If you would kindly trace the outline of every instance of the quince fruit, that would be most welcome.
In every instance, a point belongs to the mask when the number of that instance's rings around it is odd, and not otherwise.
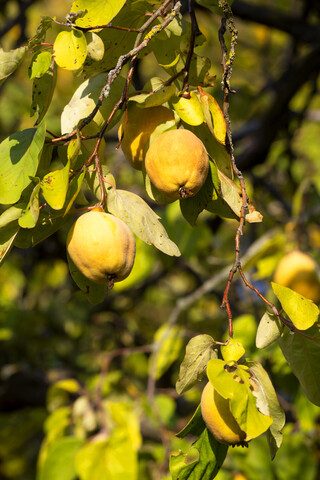
[[[214,388],[209,381],[204,388],[201,399],[201,413],[207,427],[219,442],[230,445],[235,445],[244,442],[246,436],[245,432],[241,430],[231,412],[228,399],[224,399]]]
[[[135,254],[135,239],[130,229],[123,221],[112,215],[105,213],[102,208],[97,208],[79,217],[73,225],[70,230],[67,237],[67,250],[72,260],[80,272],[90,280],[98,284],[108,284],[109,289],[113,287],[114,282],[118,282],[125,279],[130,273],[134,264]]]
[[[171,110],[163,106],[159,106],[144,108],[140,108],[135,105],[129,107],[124,115],[118,131],[118,137],[121,142],[121,148],[127,160],[134,169],[141,170],[144,158],[145,149],[147,148],[151,134],[153,133],[157,126],[168,121],[172,121],[174,124],[174,115]]]
[[[151,181],[158,190],[170,198],[174,200],[194,195],[200,190],[206,179],[209,167],[209,158],[204,145],[200,139],[189,130],[185,129],[177,129],[175,130],[168,130],[156,138],[151,144],[147,152],[145,160],[145,165],[146,171]]]
[[[283,257],[278,264],[274,274],[274,282],[283,286],[285,286],[293,290],[316,303],[320,302],[320,284],[317,272],[317,265],[311,256],[298,250],[293,250]]]

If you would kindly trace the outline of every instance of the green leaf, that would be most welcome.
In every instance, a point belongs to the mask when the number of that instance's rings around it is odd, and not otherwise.
[[[88,35],[90,40],[88,44],[87,45],[87,56],[94,62],[100,61],[103,57],[105,52],[104,44],[102,40],[97,34],[93,32],[90,32],[86,35]],[[88,62],[88,57],[87,60]]]
[[[9,52],[5,52],[1,47],[0,49],[0,84],[16,70],[21,63],[28,49],[28,48],[24,46],[18,48],[14,50],[10,50]]]
[[[80,191],[85,174],[85,170],[84,170],[79,174],[77,175],[71,180],[67,194],[65,205],[64,214],[64,216],[68,213],[73,204],[77,197]]]
[[[210,336],[205,334],[194,336],[191,340],[190,340],[186,348],[186,353],[183,362],[181,363],[179,375],[176,385],[177,393],[180,395],[189,389],[202,379],[205,374],[208,361],[213,358],[217,358],[217,352],[213,348],[215,344],[214,339]]]
[[[237,216],[240,217],[241,213],[241,209],[243,204],[242,199],[242,193],[240,188],[233,180],[228,177],[222,172],[218,169],[218,174],[220,182],[221,194],[223,199]],[[261,222],[263,217],[258,211],[256,211],[253,205],[249,205],[249,212],[245,216],[246,221],[252,223]]]
[[[28,72],[29,76],[30,79],[39,78],[43,76],[48,70],[50,67],[52,59],[52,55],[51,52],[45,51],[41,51],[43,52],[36,53],[32,59]]]
[[[231,158],[225,146],[220,143],[211,132],[209,129],[208,124],[204,124],[194,128],[194,132],[203,142],[210,157],[215,163],[218,169],[225,175],[231,179],[233,179],[233,174],[232,163]]]
[[[13,244],[19,248],[27,248],[32,247],[44,240],[48,237],[54,233],[70,220],[66,217],[63,217],[61,213],[57,214],[51,211],[47,211],[43,209],[40,212],[39,219],[35,228],[31,229],[20,229],[16,238]]]
[[[57,68],[55,64],[52,64],[48,70],[44,75],[39,78],[35,78],[33,83],[32,96],[32,103],[30,109],[30,116],[32,116],[36,113],[38,113],[38,117],[35,125],[39,124],[44,117],[51,103],[56,84],[57,78]]]
[[[225,459],[229,447],[217,441],[209,431],[205,428],[198,439],[194,442],[189,450],[185,453],[181,452],[179,455],[171,456],[170,461],[170,471],[172,476],[172,480],[213,480],[219,472],[220,469]]]
[[[197,219],[199,215],[208,205],[211,201],[216,199],[217,195],[216,191],[219,187],[219,181],[217,169],[213,162],[210,161],[209,164],[210,169],[206,180],[200,190],[196,195],[188,197],[184,199],[180,200],[180,206],[181,212],[186,220],[191,224],[189,225],[195,226]]]
[[[144,91],[150,91],[150,93],[142,93],[129,97],[129,101],[133,101],[138,103],[144,107],[150,107],[159,106],[169,101],[176,91],[176,87],[174,85],[164,86],[162,78],[156,77],[150,79],[147,83],[143,88]]]
[[[270,345],[280,337],[283,330],[283,325],[277,318],[277,317],[266,312],[262,317],[259,324],[256,335],[256,346],[261,349],[266,347]]]
[[[175,243],[170,240],[164,228],[157,218],[159,218],[153,210],[148,206],[146,202],[137,195],[131,192],[123,190],[117,190],[113,188],[109,190],[107,202],[108,211],[125,222],[136,235],[147,244],[152,244],[161,251],[172,256],[180,256],[180,252]]]
[[[272,460],[275,456],[277,451],[280,447],[282,442],[282,430],[285,424],[285,415],[279,403],[275,390],[266,371],[259,362],[248,362],[250,373],[253,374],[253,379],[262,393],[268,405],[268,409],[273,419],[273,421],[266,433]]]
[[[296,328],[300,330],[305,330],[309,328],[318,320],[319,312],[319,308],[312,301],[287,287],[272,282],[271,285],[274,292],[281,304],[284,310]]]
[[[99,439],[99,437],[94,441],[92,440],[84,445],[79,451],[76,458],[76,466],[78,475],[81,480],[119,480],[123,479],[130,480],[137,480],[137,455],[128,436],[124,434],[123,430],[119,429],[118,435],[112,435],[107,439]]]
[[[225,143],[227,128],[225,119],[220,107],[214,98],[209,94],[203,91],[202,87],[198,87],[200,95],[200,100],[202,107],[204,118],[210,131],[221,144],[225,145]]]
[[[18,205],[11,206],[4,211],[0,216],[0,229],[1,229],[9,224],[14,221],[19,219],[19,217],[23,214],[25,206],[19,205],[21,204],[16,204]]]
[[[183,121],[188,124],[194,126],[200,125],[203,123],[204,119],[203,113],[200,102],[196,93],[194,92],[190,92],[187,97],[182,96],[178,97],[174,97],[171,102],[176,112]]]
[[[175,435],[179,438],[184,438],[188,435],[190,435],[199,436],[203,431],[206,427],[205,423],[202,416],[201,409],[201,405],[199,404],[194,414],[185,427],[179,432]]]
[[[0,229],[0,264],[3,262],[10,251],[13,245],[13,243],[16,237],[19,230],[19,227],[18,222],[14,221],[16,222],[11,222],[5,226],[1,228]]]
[[[53,50],[54,48],[54,57],[55,61],[59,67],[64,68],[68,70],[78,70],[83,64],[87,55],[87,45],[85,36],[82,31],[72,29],[71,31],[63,31],[58,34],[54,43]]]
[[[92,60],[86,61],[84,65],[84,70],[87,77],[89,77],[100,72],[105,72],[115,67],[120,56],[130,51],[133,47],[135,42],[136,36],[133,32],[109,28],[105,28],[100,32],[98,34],[104,44],[105,51],[103,59],[98,62],[92,62]],[[129,28],[139,28],[145,21],[145,16],[148,12],[152,12],[152,7],[147,1],[129,2],[124,9],[123,8],[113,20],[113,25]]]
[[[222,360],[214,359],[209,361],[207,368],[207,374],[210,381],[213,386],[222,397],[230,400],[230,407],[232,414],[240,427],[246,434],[246,442],[260,435],[268,429],[272,422],[272,418],[268,415],[264,415],[258,410],[255,397],[252,391],[252,387],[249,380],[251,375],[248,372],[247,367],[235,364],[229,365]]]
[[[68,160],[66,165],[62,169],[53,171],[45,175],[41,182],[40,182],[42,193],[46,201],[53,209],[58,210],[62,209],[65,202],[68,189],[69,177],[70,161]]]
[[[38,473],[37,480],[75,480],[76,476],[75,461],[75,457],[79,449],[83,444],[83,440],[72,437],[62,437],[53,442],[49,449],[47,457],[41,469]]]
[[[70,101],[65,107],[61,116],[61,134],[69,133],[75,129],[80,121],[88,116],[94,110],[102,89],[106,84],[108,80],[108,73],[103,73],[87,80],[80,85],[75,92]],[[93,134],[97,133],[104,122],[108,117],[122,93],[125,83],[125,79],[118,76],[112,84],[108,98],[104,100],[101,107],[88,127],[88,134]],[[115,124],[111,123],[110,127]],[[83,145],[87,143],[83,141]]]
[[[38,166],[40,155],[45,139],[45,123],[43,123],[37,128],[30,128],[13,134],[6,138],[0,145],[0,156],[1,160],[0,167],[0,203],[5,204],[9,204],[16,203],[19,199],[23,191],[31,182],[30,177],[35,176]]]
[[[39,200],[40,184],[38,183],[34,188],[31,194],[30,201],[24,214],[20,217],[18,221],[19,225],[23,228],[34,228],[37,223],[39,216]]]
[[[81,27],[91,27],[108,24],[118,13],[121,9],[124,4],[125,4],[125,0],[75,0],[72,5],[70,11],[76,13],[80,11],[87,11],[84,15],[76,19],[75,24]]]
[[[283,354],[291,368],[294,374],[298,379],[304,393],[309,400],[316,405],[320,406],[320,380],[319,369],[320,347],[320,325],[314,325],[304,332],[310,339],[301,334],[292,332],[286,327],[278,342]]]
[[[168,327],[165,323],[156,331],[155,336],[154,352],[151,358],[151,362],[155,370],[155,378],[159,379],[172,364],[175,361],[179,358],[181,351],[183,347],[182,330],[177,326]]]
[[[72,278],[76,284],[84,293],[91,304],[96,305],[102,303],[104,299],[107,292],[107,289],[105,285],[101,285],[93,282],[83,275],[78,269],[68,254],[67,253],[67,257],[69,269]]]

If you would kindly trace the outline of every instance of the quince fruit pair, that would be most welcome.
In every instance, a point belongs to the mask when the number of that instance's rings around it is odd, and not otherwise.
[[[114,282],[118,282],[125,279],[130,273],[134,264],[135,254],[135,239],[130,229],[123,221],[112,215],[105,213],[103,209],[98,207],[83,215],[78,218],[69,231],[67,238],[67,250],[72,260],[80,272],[90,280],[98,284],[108,284],[108,288],[112,288]]]
[[[314,260],[309,255],[298,250],[293,250],[284,256],[280,261],[274,273],[274,282],[283,286],[285,286],[293,290],[316,303],[320,302],[320,282],[317,273],[317,266]]]

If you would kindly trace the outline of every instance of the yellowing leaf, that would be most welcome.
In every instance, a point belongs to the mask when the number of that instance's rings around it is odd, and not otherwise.
[[[279,403],[275,390],[266,371],[259,362],[247,362],[254,381],[258,386],[259,390],[263,396],[268,406],[268,409],[273,419],[273,422],[267,432],[267,437],[272,460],[273,459],[282,442],[282,430],[285,424],[285,415]]]
[[[280,324],[282,323],[274,316],[273,318],[267,311],[262,317],[259,324],[256,335],[256,346],[261,349],[265,348],[271,344],[278,339],[281,335],[284,326]]]
[[[194,336],[191,340],[190,340],[186,348],[186,353],[183,361],[180,367],[179,377],[176,383],[176,389],[178,394],[180,395],[189,389],[199,381],[201,380],[205,373],[208,361],[213,358],[217,358],[217,351],[213,350],[214,342],[213,338],[205,334]]]
[[[79,26],[84,27],[91,27],[108,24],[117,14],[125,3],[125,0],[75,0],[72,5],[70,11],[76,13],[80,11],[87,12],[81,17],[76,19],[75,23]]]
[[[246,434],[246,442],[260,435],[268,429],[273,420],[269,415],[264,415],[258,410],[256,398],[252,392],[252,386],[250,382],[250,374],[247,366],[234,364],[229,366],[222,360],[214,359],[209,361],[207,368],[207,374],[210,381],[213,386],[222,397],[230,400],[230,409],[239,426]]]
[[[220,182],[222,197],[225,201],[230,207],[239,218],[241,214],[242,202],[242,196],[240,187],[231,179],[218,170],[218,174]],[[253,205],[251,205],[251,210],[249,207],[249,214],[246,214],[245,219],[250,223],[261,222],[263,218],[261,214],[254,209]]]
[[[0,203],[5,204],[11,204],[16,203],[19,199],[23,190],[31,183],[30,177],[34,176],[38,167],[40,154],[42,150],[45,138],[45,124],[43,123],[37,128],[33,128],[20,131],[11,135],[0,144]]]
[[[87,46],[86,39],[82,31],[76,30],[72,30],[70,31],[63,31],[58,34],[54,43],[54,55],[55,61],[59,67],[64,68],[68,70],[76,70],[80,68],[83,64],[87,55]]]
[[[198,87],[200,95],[200,101],[202,106],[204,117],[210,131],[221,144],[225,145],[226,134],[227,130],[226,122],[223,114],[218,103],[216,101],[211,95],[203,91],[202,87]]]
[[[300,330],[305,330],[309,328],[317,321],[319,314],[319,307],[310,300],[287,287],[271,282],[272,289],[279,300],[284,310],[296,328]]]
[[[43,77],[42,76],[45,74],[49,68],[51,64],[52,59],[52,55],[51,53],[47,51],[42,51],[44,52],[37,53],[33,58],[30,66],[28,71],[30,79]]]
[[[176,326],[168,326],[164,324],[156,331],[155,336],[155,350],[153,354],[150,358],[151,364],[154,365],[155,370],[154,374],[156,379],[159,379],[167,369],[171,366],[174,361],[176,361],[180,354],[183,346],[182,331],[180,327]]]
[[[149,244],[153,244],[157,248],[168,255],[175,256],[180,256],[180,251],[176,244],[170,240],[165,229],[159,221],[159,218],[154,211],[150,208],[146,202],[137,195],[131,192],[123,190],[117,190],[113,188],[109,190],[107,203],[108,211],[122,220],[127,223],[130,228],[140,239]]]
[[[0,48],[0,84],[9,76],[15,71],[22,61],[27,51],[27,47],[22,47],[6,52]]]
[[[188,124],[194,126],[200,125],[203,123],[204,119],[202,110],[201,105],[197,96],[194,92],[190,92],[190,98],[182,97],[184,96],[172,98],[172,104],[175,110],[181,119]]]
[[[59,170],[53,171],[44,176],[41,182],[42,193],[46,201],[53,209],[58,210],[62,209],[65,201],[68,188],[69,171],[70,165],[70,161],[68,161],[65,167]]]

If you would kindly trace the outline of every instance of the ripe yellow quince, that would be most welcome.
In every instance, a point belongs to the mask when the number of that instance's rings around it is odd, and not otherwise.
[[[174,115],[171,110],[163,106],[159,106],[144,108],[140,108],[135,105],[130,105],[123,117],[123,118],[118,131],[118,137],[121,142],[121,148],[127,160],[134,169],[141,170],[145,152],[151,135],[157,126],[168,121],[172,121],[174,124]]]
[[[204,388],[201,399],[201,413],[207,427],[219,442],[230,445],[241,443],[245,440],[246,434],[245,432],[241,430],[231,412],[229,404],[229,400],[223,398],[214,388],[209,381]]]
[[[73,225],[70,230],[67,237],[67,250],[72,260],[81,273],[86,276],[89,280],[99,284],[108,284],[109,288],[112,288],[114,282],[118,282],[125,279],[130,273],[134,263],[135,255],[135,239],[130,229],[123,221],[112,215],[105,213],[101,208],[97,208],[79,217]]]
[[[284,256],[280,261],[274,273],[274,282],[287,287],[293,290],[307,298],[317,303],[320,301],[320,284],[317,272],[317,266],[314,260],[309,255],[298,250],[293,250]]]
[[[152,142],[147,152],[145,159],[145,163],[146,171],[151,181],[159,191],[173,199],[184,198],[196,194],[205,182],[208,173],[209,165],[209,159],[204,145],[200,139],[190,131],[186,129],[176,129],[164,132]]]

